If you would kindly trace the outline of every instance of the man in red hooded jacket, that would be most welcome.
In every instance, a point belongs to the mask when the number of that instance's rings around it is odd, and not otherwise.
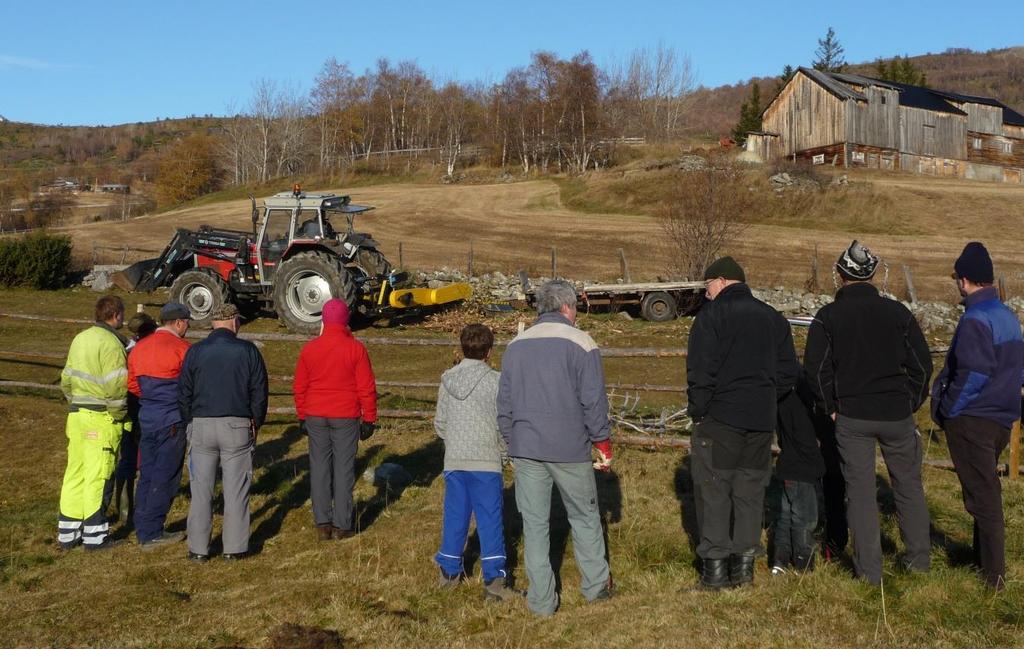
[[[348,327],[349,309],[343,300],[333,298],[325,304],[322,313],[321,335],[304,346],[300,353],[294,377],[293,392],[298,417],[309,438],[312,506],[319,540],[342,539],[352,534],[352,491],[355,479],[354,466],[358,441],[367,439],[374,433],[376,417],[376,383],[366,347],[354,337]]]

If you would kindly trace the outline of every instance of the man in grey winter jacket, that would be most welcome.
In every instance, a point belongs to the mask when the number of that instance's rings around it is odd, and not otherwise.
[[[438,395],[434,429],[445,442],[444,476],[445,492],[441,547],[434,558],[441,571],[441,587],[456,586],[463,573],[463,551],[466,543],[471,515],[475,515],[480,545],[485,599],[506,600],[517,594],[506,585],[506,559],[503,532],[503,496],[502,461],[505,455],[505,445],[498,432],[496,417],[496,400],[499,376],[486,362],[494,341],[493,333],[484,324],[473,324],[464,328],[460,336],[464,361],[443,373]]]
[[[553,615],[559,604],[549,557],[550,502],[553,485],[558,487],[572,530],[574,551],[584,597],[590,602],[611,597],[609,572],[597,499],[596,479],[591,465],[591,448],[597,449],[600,460],[593,466],[606,471],[611,462],[610,427],[601,353],[590,336],[576,328],[576,293],[572,285],[563,280],[552,280],[535,293],[539,320],[510,343],[503,357],[498,396],[498,423],[515,465],[516,500],[523,519],[526,572],[529,578],[528,605],[537,615]]]

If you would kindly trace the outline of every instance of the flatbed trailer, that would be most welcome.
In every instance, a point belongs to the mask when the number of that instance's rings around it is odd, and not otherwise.
[[[656,322],[671,321],[696,304],[705,290],[704,283],[699,281],[597,284],[585,284],[580,295],[580,302],[588,307],[597,306],[613,309],[626,306],[638,306],[640,315],[646,320]]]

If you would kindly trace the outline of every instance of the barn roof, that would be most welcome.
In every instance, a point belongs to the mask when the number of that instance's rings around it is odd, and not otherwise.
[[[1024,116],[998,100],[990,97],[978,96],[935,90],[934,93],[944,97],[952,101],[960,103],[974,103],[1001,108],[1003,123],[1018,126],[1024,126]]]
[[[811,68],[802,67],[797,70],[803,73],[815,81],[827,90],[841,99],[851,99],[859,101],[867,101],[867,98],[862,94],[854,90],[847,85],[835,79],[833,75]]]

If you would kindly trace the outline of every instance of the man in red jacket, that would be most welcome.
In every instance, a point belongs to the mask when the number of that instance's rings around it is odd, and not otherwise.
[[[352,489],[355,481],[354,466],[358,441],[367,439],[374,433],[376,417],[376,383],[366,347],[354,337],[348,327],[349,309],[343,300],[331,299],[325,304],[322,313],[321,335],[304,346],[298,359],[293,386],[294,400],[300,424],[309,436],[311,488],[312,505],[319,540],[341,539],[352,535]]]

